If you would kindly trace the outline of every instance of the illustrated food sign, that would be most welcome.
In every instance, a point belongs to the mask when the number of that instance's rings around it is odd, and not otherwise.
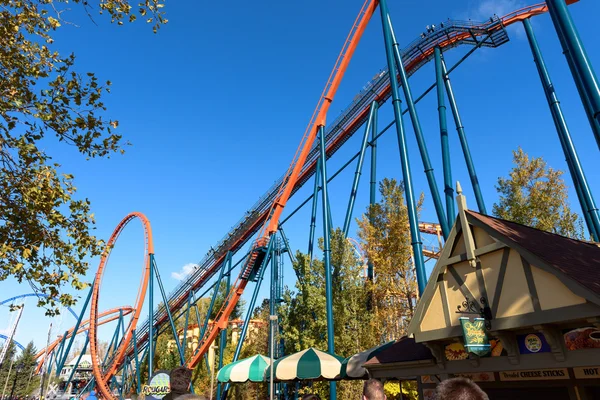
[[[481,356],[488,354],[491,350],[491,346],[488,339],[485,328],[485,319],[476,317],[472,323],[469,318],[461,317],[460,320],[463,332],[465,347],[468,352]]]
[[[519,350],[520,354],[531,354],[547,352],[551,351],[550,347],[545,338],[543,334],[539,333],[532,333],[528,334],[522,335],[517,335],[517,341],[519,346]]]
[[[170,374],[166,371],[157,371],[153,376],[149,384],[142,387],[142,393],[146,398],[150,400],[160,400],[168,394],[170,393]]]
[[[459,342],[455,342],[445,346],[445,355],[447,360],[451,361],[464,360],[468,358],[468,353],[463,344]],[[502,355],[506,355],[501,341],[497,339],[489,339],[491,351],[489,355],[492,357],[497,357]]]
[[[566,331],[564,333],[564,337],[566,348],[569,350],[576,350],[596,348],[600,348],[600,330],[595,327],[587,327]]]

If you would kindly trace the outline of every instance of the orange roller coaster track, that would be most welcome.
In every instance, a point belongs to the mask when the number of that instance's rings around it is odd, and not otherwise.
[[[127,306],[110,309],[98,314],[98,325],[102,325],[116,320],[122,316],[126,316],[130,314],[134,311],[133,307]],[[45,348],[41,350],[36,354],[35,359],[38,360],[38,365],[36,369],[36,373],[39,373],[45,361],[44,355],[48,355],[52,353],[65,337],[69,338],[73,336],[75,327],[73,327],[67,331],[66,335],[59,336],[55,341],[51,343]],[[89,330],[89,319],[87,319],[81,323],[81,324],[75,335]]]
[[[154,251],[153,247],[152,232],[149,220],[141,213],[135,212],[126,216],[118,225],[110,237],[105,251],[102,255],[93,286],[92,291],[89,325],[90,347],[92,366],[97,388],[100,392],[102,398],[109,399],[114,398],[108,384],[109,379],[114,375],[125,356],[126,349],[136,328],[145,298],[151,271],[151,256]],[[138,292],[133,314],[124,336],[109,364],[105,368],[103,372],[99,361],[98,346],[98,328],[100,315],[98,311],[99,294],[103,276],[111,252],[120,234],[130,221],[137,218],[142,222],[145,239],[145,257],[141,283]]]
[[[255,234],[259,232],[258,246],[264,249],[271,233],[277,230],[281,214],[288,200],[316,171],[318,151],[314,144],[318,127],[324,125],[327,111],[363,32],[378,4],[378,0],[366,0],[346,40],[300,144],[286,173],[229,233],[215,248],[214,252],[208,254],[188,280],[178,286],[166,305],[171,310],[177,310],[185,305],[190,291],[194,291],[201,287],[216,273],[230,251],[236,252]],[[482,24],[469,23],[468,29],[450,31],[447,35],[420,43],[412,43],[403,57],[407,74],[411,75],[433,58],[435,47],[446,50],[464,43],[475,44],[477,37],[492,38],[490,47],[495,47],[505,42],[494,43],[493,36],[503,31],[506,26],[548,12],[546,3],[539,3],[516,11]],[[331,156],[353,135],[368,117],[370,104],[374,101],[382,103],[390,97],[390,82],[386,72],[379,74],[368,89],[361,92],[362,98],[360,102],[353,102],[343,115],[334,122],[332,132],[327,135],[326,150],[327,156]],[[209,343],[226,324],[230,314],[248,283],[244,276],[253,265],[258,249],[255,245],[242,270],[215,322],[201,339],[199,350],[188,363],[188,367],[194,367],[208,348]],[[93,373],[107,390],[106,382],[115,371],[125,354],[134,353],[131,342],[131,328],[119,349],[118,356],[112,360],[109,368],[103,376],[96,365]],[[139,331],[138,342],[140,346],[148,341],[148,327],[152,320],[157,327],[169,321],[164,307],[158,309],[151,320],[146,321]],[[100,283],[98,278],[94,288],[92,313],[95,309]],[[97,277],[102,277],[106,255],[101,263]],[[115,231],[116,235],[128,221],[127,217]],[[145,281],[151,266],[147,258]],[[568,5],[579,0],[567,0]],[[139,292],[145,291],[145,282]],[[139,314],[137,305],[136,321]]]

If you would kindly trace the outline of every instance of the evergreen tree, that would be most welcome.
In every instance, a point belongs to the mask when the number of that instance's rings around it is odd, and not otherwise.
[[[35,375],[35,368],[37,364],[35,356],[36,356],[37,351],[32,340],[26,347],[16,360],[15,364],[19,366],[21,370],[17,377],[15,395],[22,397],[29,395],[39,387],[39,376]]]
[[[542,230],[577,239],[583,238],[583,229],[581,221],[577,213],[571,211],[568,201],[568,194],[567,187],[562,177],[563,171],[554,169],[548,166],[542,158],[530,157],[519,147],[513,154],[513,160],[514,166],[510,172],[508,178],[500,177],[496,188],[499,195],[499,201],[493,207],[493,214],[498,217]]]

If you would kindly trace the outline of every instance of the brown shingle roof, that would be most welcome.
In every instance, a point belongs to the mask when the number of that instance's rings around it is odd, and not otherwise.
[[[487,216],[467,209],[466,213],[536,256],[550,266],[555,268],[581,285],[599,295],[600,295],[600,248],[595,244],[572,239],[559,235],[539,230],[509,221]]]
[[[405,362],[427,360],[433,360],[433,356],[429,349],[424,344],[416,343],[414,338],[403,337],[394,344],[379,353],[364,364],[366,367],[378,364]]]

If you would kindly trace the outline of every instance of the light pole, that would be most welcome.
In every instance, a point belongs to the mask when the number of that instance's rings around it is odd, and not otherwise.
[[[278,318],[278,315],[270,315],[269,319],[271,323],[270,346],[270,399],[273,400],[274,398],[274,363],[275,341],[275,329]]]

